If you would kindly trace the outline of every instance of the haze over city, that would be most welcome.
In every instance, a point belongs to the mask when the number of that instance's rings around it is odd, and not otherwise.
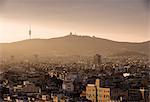
[[[58,37],[66,35],[72,32],[81,35],[97,36],[97,37],[109,39],[117,41],[136,42],[141,42],[149,40],[148,22],[149,2],[148,0],[0,0],[0,43],[8,42],[12,42],[21,40],[28,39],[28,35],[29,27],[31,24],[32,32],[32,38],[47,38]]]
[[[0,0],[0,102],[149,102],[150,98],[150,25],[150,0]]]

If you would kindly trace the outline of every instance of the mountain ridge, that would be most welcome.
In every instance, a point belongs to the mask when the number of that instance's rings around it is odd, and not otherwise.
[[[149,55],[150,41],[143,42],[139,43],[127,42],[119,42],[111,40],[95,37],[86,36],[68,35],[66,36],[61,37],[46,39],[29,39],[21,41],[19,41],[11,43],[0,43],[0,52],[5,56],[9,56],[13,55],[18,56],[34,56],[32,55],[37,54],[40,56],[69,56],[76,55],[87,56],[91,56],[97,53],[102,55],[104,56],[108,56],[119,53],[130,52],[134,53],[134,52],[138,54],[138,53],[142,55]]]
[[[82,35],[68,35],[59,37],[44,39],[45,38],[40,38],[26,39],[18,41],[10,42],[4,43],[0,43],[1,44],[7,44],[20,42],[24,41],[33,40],[48,40],[61,38],[73,36],[74,37],[82,37],[93,38],[105,40],[116,42],[121,43],[135,43],[133,44],[138,43],[136,44],[143,43],[150,43],[150,40],[138,42],[133,42],[121,41],[111,40],[106,38],[96,37],[94,36],[90,37],[92,36]]]

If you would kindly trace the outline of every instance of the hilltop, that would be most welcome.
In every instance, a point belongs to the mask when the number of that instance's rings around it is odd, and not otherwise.
[[[143,55],[148,55],[149,53],[150,41],[138,43],[120,42],[94,37],[86,36],[68,35],[67,36],[54,38],[48,39],[34,39],[26,40],[10,43],[1,43],[0,46],[1,55],[10,56],[12,55],[20,57],[21,56],[34,56],[32,55],[37,54],[40,56],[70,56],[75,55],[88,56],[92,56],[97,53],[102,55],[105,56],[110,56],[114,55],[116,56],[121,54],[125,54],[126,52],[130,54],[130,55],[136,53],[134,54]],[[129,53],[130,52],[131,52],[133,53]]]

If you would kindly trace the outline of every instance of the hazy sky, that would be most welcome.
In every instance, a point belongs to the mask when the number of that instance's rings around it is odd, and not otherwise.
[[[9,42],[21,40],[28,38],[28,33],[29,25],[33,26],[32,27],[32,38],[48,38],[62,36],[69,34],[69,32],[75,32],[80,35],[87,35],[110,39],[118,41],[122,41],[139,42],[143,41],[150,40],[149,32],[148,30],[149,0],[0,0],[0,42]]]

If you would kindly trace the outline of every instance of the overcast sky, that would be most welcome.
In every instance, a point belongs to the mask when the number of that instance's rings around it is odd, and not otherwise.
[[[148,24],[149,20],[148,21],[149,11],[149,0],[0,0],[0,42],[9,42],[21,40],[28,38],[28,33],[29,25],[31,25],[32,31],[32,38],[49,38],[63,36],[69,34],[69,32],[73,32],[80,35],[84,35],[95,36],[109,39],[119,41],[138,42],[150,40]]]

